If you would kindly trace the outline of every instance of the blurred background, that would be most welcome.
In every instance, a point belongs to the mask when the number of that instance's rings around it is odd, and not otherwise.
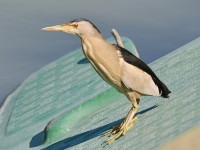
[[[93,22],[98,27],[105,38],[111,37],[111,29],[116,28],[121,36],[125,36],[131,39],[135,44],[139,52],[141,58],[144,62],[149,63],[163,56],[195,39],[200,36],[200,1],[198,0],[122,0],[103,0],[99,1],[89,0],[36,0],[32,1],[22,0],[0,0],[0,105],[9,93],[13,90],[25,79],[30,75],[42,67],[75,49],[79,48],[81,46],[80,39],[76,36],[71,35],[59,32],[47,32],[39,30],[44,27],[60,24],[76,18],[85,18]]]

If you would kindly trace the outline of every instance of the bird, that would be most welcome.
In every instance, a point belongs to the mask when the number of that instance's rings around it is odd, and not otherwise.
[[[53,31],[60,31],[72,34],[79,36],[81,40],[82,50],[84,54],[90,63],[101,78],[113,87],[119,92],[125,95],[132,105],[130,110],[122,123],[116,126],[112,127],[113,128],[102,136],[113,135],[103,142],[109,145],[120,137],[125,135],[128,130],[133,127],[133,122],[139,118],[135,115],[137,111],[140,100],[142,96],[157,96],[165,98],[169,98],[169,94],[172,92],[168,88],[156,75],[149,66],[126,49],[114,44],[112,44],[106,41],[100,31],[92,22],[88,20],[83,18],[79,18],[65,23],[53,26],[42,28],[42,30]]]

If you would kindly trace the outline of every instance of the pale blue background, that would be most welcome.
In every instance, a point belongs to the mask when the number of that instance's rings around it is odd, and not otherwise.
[[[93,0],[33,0],[0,0],[0,104],[8,94],[20,83],[31,74],[45,65],[62,56],[70,51],[80,47],[80,41],[78,37],[58,32],[47,32],[39,30],[44,27],[63,23],[76,18],[86,18],[95,23],[106,39],[112,35],[110,33],[112,28],[116,28],[121,35],[131,38],[134,42],[140,54],[141,59],[148,63],[149,63],[161,57],[200,36],[200,0],[108,0],[95,1]]]

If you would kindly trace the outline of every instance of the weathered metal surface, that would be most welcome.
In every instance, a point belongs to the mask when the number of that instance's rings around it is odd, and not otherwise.
[[[54,120],[62,118],[64,114],[66,114],[78,106],[106,90],[111,87],[103,81],[97,74],[88,62],[84,56],[81,49],[81,48],[66,55],[41,69],[37,72],[32,75],[28,78],[9,96],[1,109],[0,122],[0,133],[1,141],[0,148],[6,149],[13,148],[13,146],[21,145],[22,144],[25,150],[29,145],[30,141],[30,147],[34,147],[44,142],[44,133],[42,132],[44,128],[49,121],[54,118]],[[136,54],[136,49],[132,41],[124,37],[123,40],[125,47],[131,51]],[[38,134],[42,141],[42,142],[31,140],[31,138]],[[113,37],[107,40],[114,43],[116,43]],[[13,143],[6,143],[9,139]],[[21,138],[16,138],[16,136],[19,137],[19,134]]]
[[[0,149],[53,149],[109,149],[128,149],[132,150],[137,149],[155,149],[194,127],[200,124],[200,95],[200,75],[200,37],[190,43],[165,56],[150,64],[151,67],[162,81],[164,81],[172,92],[169,99],[165,99],[157,97],[142,97],[138,112],[139,118],[134,127],[128,131],[126,135],[108,146],[104,147],[100,144],[108,137],[98,139],[100,135],[111,127],[119,124],[130,109],[130,102],[122,95],[109,86],[95,73],[91,67],[84,59],[82,52],[78,51],[74,51],[49,65],[45,67],[30,77],[10,96],[11,100],[5,104],[0,117],[1,122],[0,131],[1,138],[0,145]],[[3,122],[9,116],[5,113],[13,109],[14,107],[7,125]],[[46,125],[53,118],[52,127],[49,123],[48,130],[43,131]],[[125,43],[126,48],[130,49],[132,46],[128,48]],[[17,99],[16,103],[12,102]]]

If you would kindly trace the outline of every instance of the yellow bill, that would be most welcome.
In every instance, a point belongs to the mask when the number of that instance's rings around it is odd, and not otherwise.
[[[41,30],[52,31],[62,31],[67,32],[71,31],[75,29],[74,25],[68,24],[60,24],[62,25],[57,25],[49,27],[42,28]]]

